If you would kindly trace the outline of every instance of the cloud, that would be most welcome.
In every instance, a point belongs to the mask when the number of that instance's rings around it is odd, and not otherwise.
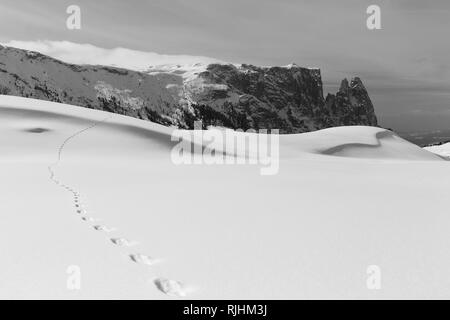
[[[32,51],[36,51],[54,58],[68,63],[79,64],[100,65],[113,66],[139,71],[147,70],[151,66],[156,66],[169,64],[190,65],[198,63],[206,64],[220,62],[219,60],[212,58],[200,56],[178,55],[164,55],[151,52],[138,51],[124,48],[105,49],[89,44],[80,44],[67,41],[18,41],[14,40],[3,44],[3,45]]]

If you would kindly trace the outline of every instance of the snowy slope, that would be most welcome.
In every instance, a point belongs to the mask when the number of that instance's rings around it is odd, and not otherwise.
[[[445,144],[427,147],[423,148],[429,151],[442,156],[450,159],[450,143],[445,143]]]
[[[255,165],[174,165],[169,157],[174,143],[170,140],[171,129],[152,123],[94,110],[29,99],[0,96],[0,196],[0,249],[2,253],[0,268],[0,298],[134,298],[143,299],[212,298],[264,299],[321,298],[449,298],[450,260],[448,253],[450,217],[448,213],[449,163],[381,129],[366,127],[336,128],[312,133],[280,137],[280,170],[278,175],[262,176]],[[382,290],[367,290],[367,267],[378,265],[382,273]],[[79,266],[81,273],[81,290],[67,290],[68,266]]]

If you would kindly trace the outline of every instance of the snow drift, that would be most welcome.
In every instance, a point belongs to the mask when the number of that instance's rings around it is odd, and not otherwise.
[[[450,159],[450,142],[444,144],[433,146],[423,148],[428,151],[432,152],[441,156],[447,159]]]
[[[252,165],[230,166],[176,166],[170,160],[172,128],[105,112],[30,99],[0,96],[0,196],[0,244],[2,255],[0,267],[0,298],[52,298],[67,299],[98,298],[177,299],[224,298],[247,299],[354,298],[449,298],[450,290],[445,284],[450,281],[448,248],[450,219],[446,197],[450,188],[450,167],[448,162],[399,138],[386,130],[369,127],[345,127],[280,137],[280,174],[265,177]],[[381,290],[369,290],[367,286],[368,266],[377,265],[381,271]],[[81,276],[78,289],[68,286],[74,270]]]

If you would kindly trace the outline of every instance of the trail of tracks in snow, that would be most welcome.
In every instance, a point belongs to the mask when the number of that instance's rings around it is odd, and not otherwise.
[[[81,194],[73,187],[59,180],[54,169],[62,163],[62,156],[65,148],[71,140],[84,133],[109,120],[113,116],[111,115],[84,128],[67,137],[58,148],[57,159],[54,163],[48,166],[48,170],[50,174],[50,180],[60,187],[71,193],[73,197],[75,212],[80,215],[82,220],[89,223],[94,223],[91,226],[94,230],[105,233],[111,233],[117,231],[117,229],[108,227],[99,223],[99,219],[89,216],[85,206],[81,199]],[[182,297],[186,296],[186,291],[181,283],[178,281],[168,279],[156,276],[152,281],[156,288],[167,295],[177,297]],[[129,258],[132,262],[149,266],[152,266],[160,262],[160,260],[140,253],[127,254]],[[125,238],[114,237],[109,238],[110,242],[119,247],[130,247],[138,245],[138,242]]]

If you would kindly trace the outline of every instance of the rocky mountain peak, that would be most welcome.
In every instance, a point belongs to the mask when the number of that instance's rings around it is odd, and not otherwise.
[[[363,84],[360,78],[359,77],[355,77],[351,79],[350,86],[353,88],[358,88],[362,90],[366,90],[366,89]]]
[[[359,77],[351,78],[350,85],[347,79],[342,80],[340,88],[336,95],[329,94],[326,99],[325,104],[326,108],[330,114],[330,115],[335,121],[344,125],[357,125],[378,126],[378,122],[375,113],[374,108],[367,91]]]
[[[346,78],[342,80],[341,83],[339,90],[339,92],[343,92],[344,93],[348,92],[349,87],[349,83],[347,79]]]

